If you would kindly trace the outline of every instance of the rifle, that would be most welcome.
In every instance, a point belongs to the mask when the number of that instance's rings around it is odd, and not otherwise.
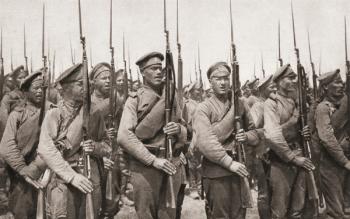
[[[31,51],[31,56],[30,60],[31,64],[31,73],[33,73],[33,64],[32,53]]]
[[[232,9],[232,4],[230,0],[230,16],[231,38],[231,47],[232,59],[231,63],[232,79],[232,95],[234,95],[232,105],[234,108],[234,112],[235,126],[234,130],[235,132],[239,131],[242,127],[242,123],[241,119],[239,115],[239,104],[240,88],[239,69],[239,65],[237,61],[236,48],[234,43],[233,32]],[[242,205],[243,208],[253,208],[253,200],[248,179],[247,177],[240,177],[240,182]],[[245,153],[244,144],[236,142],[236,152],[233,148],[233,154],[237,154],[238,162],[246,164],[246,157]]]
[[[345,54],[346,72],[346,89],[348,113],[350,112],[350,79],[350,61],[348,60],[347,47],[347,26],[346,17],[344,17],[344,21],[345,35]]]
[[[13,64],[13,56],[12,47],[10,52],[11,54],[11,61],[10,68],[11,66],[11,71],[12,73],[14,69]]]
[[[70,49],[71,59],[72,65],[75,65],[75,58],[74,57],[75,55],[73,51],[72,46],[71,39],[70,42]]]
[[[279,64],[282,68],[283,65],[283,61],[281,56],[281,52],[280,37],[280,21],[278,21],[278,58]]]
[[[254,61],[254,70],[253,75],[255,79],[256,77],[256,63]],[[230,62],[231,62],[231,61],[230,60]]]
[[[291,9],[293,30],[293,34],[294,48],[296,56],[297,62],[298,87],[299,114],[300,116],[300,131],[307,125],[308,118],[307,117],[308,112],[307,103],[307,94],[306,92],[307,82],[305,70],[300,61],[299,49],[297,47],[296,40],[294,19],[293,6],[291,1]],[[308,198],[314,203],[315,211],[313,217],[317,218],[320,212],[322,212],[325,206],[323,200],[320,201],[320,199],[313,171],[306,171],[306,181]],[[312,159],[311,148],[311,140],[302,136],[303,155],[311,160]]]
[[[179,0],[176,1],[177,5],[177,12],[176,10],[177,17],[177,21],[176,25],[177,29],[177,40],[178,58],[178,76],[177,80],[178,94],[178,99],[181,110],[183,107],[183,63],[181,55],[181,45],[179,39],[179,2],[178,2]]]
[[[55,57],[56,51],[54,50],[53,60],[52,69],[52,74],[51,83],[54,83],[55,79],[55,62],[56,58],[55,60],[56,55]]]
[[[92,70],[93,67],[93,63],[92,65],[93,61],[92,56],[92,51],[91,46],[89,52],[90,50],[90,67]]]
[[[132,87],[133,84],[133,80],[132,73],[130,65],[131,61],[130,63],[130,50],[128,45],[128,68],[129,76],[131,83],[131,90],[133,90],[133,85]]]
[[[318,97],[317,90],[317,76],[315,71],[315,67],[313,62],[312,60],[311,47],[310,43],[309,30],[308,32],[308,40],[309,54],[310,62],[312,70],[312,76],[313,86],[313,90],[314,100],[316,101]]]
[[[0,101],[2,100],[4,87],[4,82],[5,78],[4,73],[4,67],[3,50],[3,42],[2,29],[1,27],[1,31],[0,48]]]
[[[199,82],[201,86],[202,87],[203,87],[203,83],[202,74],[200,62],[200,49],[198,45],[198,68],[199,78]]]
[[[86,140],[90,139],[89,133],[90,115],[91,102],[90,89],[89,79],[88,72],[88,62],[86,52],[86,40],[84,36],[83,37],[82,25],[81,4],[81,0],[78,0],[79,16],[79,23],[80,41],[82,46],[83,56],[82,54],[83,74],[83,100],[84,98],[83,105],[83,139]],[[85,215],[86,219],[94,219],[94,211],[92,197],[92,193],[86,193],[86,208]],[[85,176],[91,181],[91,170],[90,155],[84,153],[82,159],[80,159],[80,165],[83,160],[84,172]]]
[[[39,126],[40,128],[43,121],[45,112],[46,97],[47,83],[47,57],[45,54],[45,4],[43,4],[43,8],[42,29],[42,52],[43,72],[43,88],[42,90],[43,94],[43,98],[41,103],[41,107],[39,117]],[[45,202],[44,193],[43,189],[39,189],[38,192],[37,207],[36,218],[39,219],[44,219],[46,215],[45,214]],[[43,176],[40,181],[40,183],[46,186],[48,184],[50,176],[50,172],[48,168],[43,175]]]
[[[48,40],[48,70],[47,72],[48,76],[47,80],[48,82],[48,86],[47,95],[50,99],[50,94],[51,82],[52,78],[51,77],[51,66],[50,51],[50,45]]]
[[[114,59],[114,48],[112,42],[112,0],[110,0],[110,32],[109,47],[111,55],[111,85],[109,99],[109,116],[108,114],[109,121],[109,125],[108,123],[109,128],[117,128],[115,123],[116,119],[115,117],[116,113],[115,111],[116,107],[116,77]],[[106,188],[106,199],[110,201],[112,201],[114,197],[113,182],[112,171],[108,171],[107,177]],[[116,139],[114,139],[116,138],[110,139],[112,150],[110,158],[113,156],[113,152],[115,151],[116,143]]]
[[[168,124],[171,120],[172,109],[174,101],[175,87],[172,80],[175,78],[175,74],[173,62],[173,57],[170,49],[169,36],[169,31],[167,30],[166,19],[166,0],[164,0],[164,30],[166,42],[165,73],[165,124]],[[173,177],[169,174],[167,182],[168,183],[167,188],[169,189],[170,197],[166,201],[166,207],[174,209],[176,208],[175,194],[174,190]],[[173,156],[173,151],[172,138],[166,134],[166,141],[165,146],[166,154],[166,158],[171,161]]]
[[[25,66],[24,71],[28,74],[29,74],[28,69],[28,58],[26,52],[26,33],[25,24],[24,27],[24,54],[25,64],[24,68]]]
[[[124,33],[123,35],[123,55],[124,71],[124,81],[125,79],[124,86],[124,102],[125,102],[128,96],[128,92],[129,86],[128,77],[127,64],[125,54],[125,42]]]
[[[261,66],[262,70],[263,78],[265,78],[265,72],[264,65],[263,54],[261,51]]]
[[[197,66],[196,61],[197,63],[196,57],[195,59],[195,80],[197,83],[198,79]]]

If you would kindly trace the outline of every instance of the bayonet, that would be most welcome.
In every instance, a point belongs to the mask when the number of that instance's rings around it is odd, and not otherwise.
[[[199,82],[201,86],[202,88],[203,86],[202,73],[201,69],[200,60],[200,49],[198,44],[198,68],[199,78]]]
[[[71,59],[72,65],[76,65],[75,64],[74,56],[75,56],[73,51],[71,39],[70,42],[70,49]]]
[[[308,31],[308,40],[309,56],[310,62],[312,73],[313,89],[314,100],[316,101],[318,97],[317,90],[317,76],[315,71],[315,67],[313,62],[312,59],[312,55],[310,39],[309,30]]]
[[[281,45],[280,30],[280,21],[278,21],[278,57],[279,65],[282,66],[283,66],[283,61],[281,55]]]
[[[177,40],[178,58],[178,79],[177,77],[178,95],[179,104],[182,110],[183,106],[183,63],[181,55],[181,46],[179,38],[179,0],[176,1],[177,5],[177,9],[176,12],[177,18],[176,22],[177,32]]]
[[[31,63],[31,73],[33,73],[33,65],[32,52],[31,53],[30,61]]]
[[[24,24],[24,55],[25,63],[25,67],[24,71],[28,74],[29,73],[28,70],[28,58],[26,52],[26,29]]]
[[[52,78],[51,83],[54,83],[56,75],[55,74],[55,67],[56,55],[56,51],[54,50],[53,60],[52,69]]]
[[[262,70],[263,78],[265,78],[265,72],[264,65],[263,54],[261,51],[261,66]]]
[[[4,82],[5,78],[4,73],[4,67],[3,50],[3,31],[1,26],[0,47],[0,101],[2,100],[4,87]]]
[[[12,73],[14,69],[13,64],[13,55],[12,48],[11,48],[10,52],[11,60],[10,58],[11,62],[10,65],[11,69],[11,71]]]
[[[195,80],[197,83],[198,79],[197,66],[197,61],[195,56],[195,65],[194,63],[195,67]]]
[[[93,66],[93,62],[92,55],[92,51],[91,46],[89,52],[90,50],[90,67],[92,70]]]
[[[123,34],[123,55],[124,71],[124,81],[125,79],[124,86],[124,100],[125,102],[128,96],[129,85],[128,76],[127,65],[125,51],[125,41],[124,32]]]
[[[131,70],[130,63],[131,65],[130,58],[130,49],[128,44],[128,63],[129,77],[132,84],[133,82],[132,71]],[[131,84],[131,89],[133,89],[132,85]]]

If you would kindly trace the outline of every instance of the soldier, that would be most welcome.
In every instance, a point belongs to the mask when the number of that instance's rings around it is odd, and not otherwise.
[[[190,184],[190,196],[194,199],[199,199],[201,183],[200,169],[201,156],[198,151],[195,147],[192,141],[192,138],[189,138],[189,147],[187,155],[188,159],[189,170]],[[192,137],[192,127],[193,119],[197,106],[201,102],[203,90],[201,84],[197,81],[191,84],[190,84],[188,88],[189,98],[184,101],[184,106],[182,115],[184,120],[185,120],[187,125],[188,135]]]
[[[270,76],[260,81],[258,86],[259,94],[259,100],[252,107],[250,111],[259,135],[260,139],[260,143],[258,147],[254,149],[254,158],[253,156],[254,165],[253,165],[258,187],[258,209],[259,215],[261,219],[267,219],[271,218],[270,213],[269,201],[268,175],[267,171],[268,169],[268,162],[266,158],[266,154],[268,150],[268,146],[264,140],[264,104],[265,100],[269,98],[273,98],[277,90],[275,84],[272,80],[272,74]]]
[[[258,78],[254,78],[253,80],[247,83],[247,86],[250,92],[250,94],[248,98],[247,99],[247,103],[250,109],[259,99],[258,96],[259,96],[258,89],[259,80]]]
[[[301,135],[300,135],[298,122],[299,116],[299,112],[294,99],[296,90],[297,75],[291,68],[289,64],[287,64],[278,69],[274,75],[273,80],[277,86],[277,94],[267,99],[264,104],[264,125],[266,141],[270,148],[269,154],[271,162],[270,172],[271,202],[271,218],[275,219],[280,218],[286,218],[288,207],[291,218],[299,218],[301,215],[300,209],[294,209],[291,203],[303,203],[305,200],[299,200],[294,196],[292,201],[291,193],[303,188],[295,187],[297,176],[300,172],[299,168],[303,168],[309,171],[313,170],[314,166],[308,158],[302,156],[300,142]],[[308,126],[305,126],[301,133],[306,137],[310,137],[310,131]]]
[[[206,73],[214,93],[212,97],[199,104],[196,111],[193,123],[194,135],[194,143],[202,154],[204,156],[202,161],[203,181],[206,197],[209,209],[208,214],[208,218],[245,218],[246,213],[246,209],[242,207],[242,202],[240,188],[240,177],[244,177],[248,176],[248,172],[244,164],[237,162],[235,154],[235,142],[244,142],[252,146],[259,144],[259,139],[247,105],[241,99],[238,106],[231,106],[231,98],[229,94],[230,88],[230,68],[224,61],[213,64]],[[235,115],[242,118],[243,129],[237,131],[234,138],[232,134],[234,127],[234,108],[239,106],[239,115]]]
[[[37,189],[41,188],[41,184],[36,181],[40,176],[46,167],[45,163],[38,157],[36,157],[37,145],[39,138],[40,129],[39,124],[39,116],[41,112],[40,108],[43,96],[42,88],[43,86],[42,71],[37,71],[24,79],[21,84],[20,88],[25,96],[25,105],[16,107],[10,114],[6,126],[3,137],[0,144],[0,155],[10,167],[9,170],[10,182],[9,207],[16,218],[35,218],[36,212]]]
[[[347,111],[347,97],[344,98],[344,84],[338,70],[340,69],[323,74],[319,77],[319,97],[321,102],[317,106],[315,114],[316,130],[321,148],[320,170],[321,178],[321,187],[326,202],[327,210],[326,209],[327,218],[346,218],[343,210],[344,200],[345,176],[350,172],[350,162],[346,155],[349,155],[350,147],[348,133],[347,121],[348,116]]]
[[[58,104],[57,108],[48,111],[43,121],[38,150],[39,155],[53,172],[46,190],[46,213],[48,218],[85,218],[85,193],[92,193],[94,214],[97,219],[101,205],[101,191],[100,184],[101,168],[98,164],[104,156],[108,156],[112,149],[107,145],[108,139],[102,114],[98,109],[92,109],[90,114],[89,133],[90,139],[84,140],[82,127],[83,121],[83,77],[82,64],[80,63],[68,69],[60,75],[56,82],[60,88],[62,99]],[[79,160],[82,157],[83,153],[91,155],[91,181],[83,176]]]
[[[249,97],[251,94],[251,92],[247,84],[249,83],[249,80],[247,80],[243,85],[241,88],[243,95],[242,99],[246,101]]]
[[[143,85],[135,94],[131,94],[126,102],[122,117],[118,134],[118,141],[129,155],[129,159],[131,175],[131,180],[134,190],[134,197],[136,212],[140,218],[160,218],[164,219],[171,218],[175,218],[176,213],[175,210],[166,206],[166,202],[168,195],[167,189],[163,183],[168,176],[172,174],[175,201],[181,185],[182,164],[179,158],[180,152],[187,139],[187,133],[185,127],[179,124],[180,119],[178,107],[176,106],[173,112],[173,122],[164,125],[165,88],[163,82],[164,74],[162,70],[162,63],[164,56],[160,53],[156,52],[152,52],[140,58],[136,63],[139,67],[143,78]],[[165,159],[165,134],[173,137],[174,143],[174,157],[172,161]]]

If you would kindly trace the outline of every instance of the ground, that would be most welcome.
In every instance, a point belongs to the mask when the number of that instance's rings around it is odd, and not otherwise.
[[[204,201],[202,200],[193,200],[193,199],[186,196],[184,202],[182,213],[182,219],[205,219],[206,217],[204,207]],[[137,219],[137,217],[134,209],[129,207],[123,207],[116,217],[114,218],[117,219]],[[255,201],[254,206],[254,208],[248,210],[248,213],[246,219],[259,219],[259,218],[256,205],[257,192],[253,190],[252,191],[253,197]]]

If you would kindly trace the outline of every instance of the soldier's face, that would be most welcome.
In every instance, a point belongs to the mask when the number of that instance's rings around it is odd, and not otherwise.
[[[42,81],[38,81],[36,82],[34,81],[30,86],[27,92],[26,91],[28,100],[35,104],[40,104],[43,98],[43,92],[42,85]]]
[[[278,87],[286,92],[290,93],[295,92],[297,84],[297,75],[293,72],[282,78],[278,83]]]
[[[106,72],[103,72],[95,79],[94,84],[96,89],[104,95],[108,96],[110,89],[110,72],[108,71],[104,71]]]
[[[142,74],[144,78],[145,83],[152,86],[153,87],[158,87],[162,85],[163,83],[163,79],[164,75],[162,70],[162,66],[160,65],[153,65],[143,70]]]
[[[271,94],[275,94],[277,91],[277,87],[275,83],[273,82],[271,82],[265,89],[263,92],[264,92],[264,96],[267,97],[271,96]]]
[[[28,74],[23,70],[21,70],[21,71],[17,77],[16,79],[19,83],[20,84],[26,76]]]
[[[116,79],[117,90],[120,91],[124,90],[123,89],[124,83],[124,76],[123,75],[119,75]]]
[[[230,85],[229,74],[224,72],[221,72],[214,75],[212,75],[209,81],[210,81],[214,94],[219,95],[224,95],[228,94],[229,88],[230,90]]]
[[[63,89],[65,93],[64,97],[65,96],[68,97],[68,98],[73,100],[76,102],[82,102],[84,97],[83,96],[84,92],[83,85],[83,80],[77,80],[79,81],[75,81],[68,84],[64,85]]]
[[[338,74],[334,80],[330,83],[326,87],[328,95],[337,98],[342,98],[344,94],[344,83],[340,75]]]

